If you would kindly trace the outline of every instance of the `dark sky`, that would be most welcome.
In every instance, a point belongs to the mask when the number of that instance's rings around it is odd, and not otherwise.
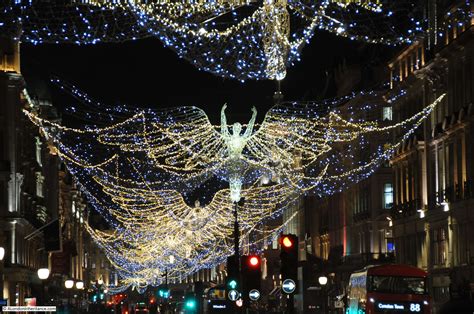
[[[46,44],[37,46],[22,43],[22,71],[28,81],[32,76],[47,80],[49,75],[54,74],[72,83],[101,102],[114,103],[121,103],[159,108],[187,105],[194,105],[204,109],[216,124],[221,106],[227,102],[230,123],[235,118],[244,121],[250,118],[250,109],[254,104],[259,110],[259,120],[263,118],[263,114],[272,104],[272,96],[277,85],[272,81],[247,81],[243,83],[234,80],[224,79],[196,69],[185,60],[180,58],[171,50],[163,46],[159,40],[151,38],[116,44],[104,44],[83,46]],[[317,33],[303,50],[301,61],[289,69],[286,77],[282,84],[282,90],[286,100],[311,100],[321,96],[321,91],[325,85],[327,71],[332,74],[334,67],[346,59],[349,64],[374,62],[373,55],[386,59],[395,50],[382,47],[355,42],[326,33]],[[333,83],[324,97],[331,97],[334,93]],[[62,107],[62,99],[54,104]]]

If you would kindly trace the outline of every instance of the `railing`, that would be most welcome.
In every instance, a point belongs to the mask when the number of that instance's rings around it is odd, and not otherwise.
[[[432,196],[434,199],[436,204],[449,203],[453,203],[464,200],[469,199],[474,197],[474,180],[466,180],[461,184],[457,184],[453,186],[449,186],[442,190],[435,192]]]
[[[391,210],[392,216],[395,218],[399,218],[412,216],[416,214],[419,209],[421,209],[421,203],[419,199],[415,199],[400,204],[394,205]]]

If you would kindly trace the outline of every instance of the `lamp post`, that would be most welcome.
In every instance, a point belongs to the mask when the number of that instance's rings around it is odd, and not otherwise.
[[[4,247],[0,247],[0,299],[3,299],[3,264],[3,260],[5,255],[5,251]]]
[[[318,281],[322,288],[321,293],[322,291],[324,301],[323,304],[323,313],[327,313],[327,304],[328,298],[326,295],[326,290],[325,288],[328,282],[328,277],[321,275],[318,279]]]
[[[45,290],[45,281],[49,278],[50,272],[48,268],[39,268],[37,272],[38,277],[42,282],[42,293],[41,300],[42,304],[40,305],[46,305]]]
[[[79,295],[78,301],[76,305],[78,309],[80,309],[82,305],[83,295],[83,291],[82,291],[84,288],[84,282],[80,280],[81,281],[77,281],[75,285],[77,290],[78,290],[78,297]]]
[[[64,282],[65,286],[65,287],[68,291],[68,309],[70,309],[71,305],[71,291],[74,285],[74,281],[75,280],[69,279]]]

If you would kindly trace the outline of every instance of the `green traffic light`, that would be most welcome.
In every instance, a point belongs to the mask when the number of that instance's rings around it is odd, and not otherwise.
[[[237,285],[237,281],[235,280],[231,280],[230,282],[229,280],[228,286],[232,289],[236,289]]]
[[[160,289],[158,292],[159,296],[163,298],[168,298],[169,296],[169,290],[164,289]]]
[[[185,304],[186,308],[189,309],[194,309],[196,306],[196,301],[192,299],[188,300],[187,300]]]

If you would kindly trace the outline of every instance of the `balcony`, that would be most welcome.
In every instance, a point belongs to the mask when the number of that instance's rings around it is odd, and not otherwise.
[[[400,204],[394,205],[391,210],[392,216],[397,219],[399,219],[405,217],[409,217],[414,215],[418,212],[416,211],[421,208],[421,203],[419,199],[415,199]]]
[[[448,203],[452,203],[473,198],[474,194],[474,180],[467,180],[460,184],[456,184],[453,186],[449,186],[442,190],[435,192],[432,196],[436,204]]]

